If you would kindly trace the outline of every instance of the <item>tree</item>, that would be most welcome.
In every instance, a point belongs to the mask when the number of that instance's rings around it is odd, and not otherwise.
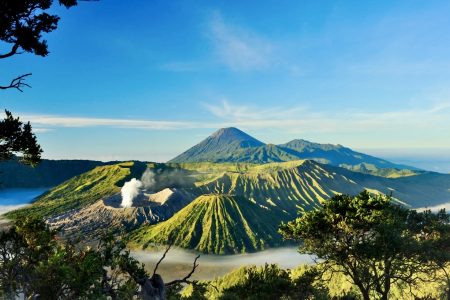
[[[35,165],[40,162],[42,150],[37,141],[36,137],[32,131],[32,128],[29,122],[24,125],[18,118],[14,118],[10,111],[5,111],[6,117],[0,121],[0,161],[12,159],[14,155],[18,155],[21,156],[21,160],[26,164]]]
[[[421,243],[422,248],[421,251],[422,264],[426,266],[427,270],[428,280],[441,281],[446,288],[446,298],[450,300],[450,216],[446,213],[445,208],[436,213],[433,213],[429,210],[419,213],[415,212],[411,212],[410,224],[416,233],[416,237]]]
[[[326,269],[336,272],[341,272],[348,276],[361,292],[363,299],[368,300],[372,297],[387,299],[392,285],[397,282],[414,283],[416,279],[416,275],[423,267],[420,262],[420,255],[423,254],[420,241],[415,237],[424,227],[418,223],[411,224],[411,216],[419,214],[411,211],[404,207],[394,204],[390,197],[383,195],[371,195],[366,191],[356,196],[338,195],[323,203],[320,209],[304,213],[299,218],[286,224],[281,225],[280,232],[287,238],[301,241],[300,252],[315,255],[324,262]]]
[[[10,46],[6,52],[0,53],[0,59],[5,59],[18,54],[26,52],[45,57],[49,54],[47,42],[43,39],[42,34],[51,32],[57,28],[59,17],[55,15],[48,14],[46,11],[52,6],[54,0],[22,0],[18,1],[4,0],[0,0],[0,40]],[[0,89],[16,89],[22,92],[23,87],[30,87],[23,81],[32,73],[28,73],[16,77],[7,85],[0,85]],[[68,8],[77,5],[77,0],[58,0],[59,4]]]
[[[171,247],[168,247],[165,253],[154,269],[153,274],[149,275],[142,264],[131,256],[130,251],[126,249],[124,242],[115,238],[112,234],[105,234],[96,247],[84,247],[80,244],[59,240],[55,231],[51,230],[44,221],[37,218],[26,218],[17,222],[14,226],[5,231],[0,232],[0,297],[2,291],[5,299],[15,299],[21,292],[26,298],[39,297],[46,299],[127,299],[162,300],[166,298],[166,291],[172,287],[187,283],[195,283],[189,280],[198,266],[196,257],[191,272],[181,279],[165,283],[157,271],[159,265]]]

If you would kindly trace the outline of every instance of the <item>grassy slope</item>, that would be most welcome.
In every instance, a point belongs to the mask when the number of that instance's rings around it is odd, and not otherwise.
[[[398,178],[385,178],[354,172],[341,168],[306,160],[264,164],[238,163],[193,163],[147,164],[156,171],[155,183],[163,188],[168,180],[172,180],[175,185],[196,195],[221,195],[217,201],[212,201],[217,209],[215,213],[211,213],[201,215],[195,210],[187,210],[177,222],[168,222],[169,226],[164,226],[165,237],[181,233],[183,239],[176,242],[181,246],[213,253],[252,251],[276,244],[278,237],[274,236],[280,221],[295,218],[298,211],[313,209],[336,193],[356,194],[365,189],[375,192],[389,193],[393,191],[393,196],[415,207],[430,206],[450,201],[450,176],[434,173],[428,173]],[[32,206],[10,213],[9,217],[18,217],[32,214],[48,217],[55,217],[75,208],[81,208],[118,192],[125,181],[133,177],[140,177],[147,165],[132,162],[99,167],[65,182],[38,199]],[[210,227],[200,231],[200,235],[192,235],[183,219],[196,220],[207,225],[213,217],[218,231],[208,237]],[[234,235],[227,233],[225,240],[221,240],[220,232],[234,232],[236,225],[228,220],[242,214],[243,218],[237,221],[251,223],[251,233],[243,241],[244,233]],[[153,235],[149,237],[143,235],[141,241],[135,240],[136,244],[144,245]],[[164,235],[154,236],[157,241],[164,242]],[[258,220],[259,224],[253,224],[253,219]],[[201,207],[210,207],[203,203]],[[263,227],[257,226],[264,223]]]
[[[123,183],[133,177],[139,177],[145,169],[146,165],[138,162],[127,162],[104,166],[99,166],[92,170],[71,179],[50,190],[30,206],[25,208],[8,213],[6,217],[15,218],[32,215],[47,217],[62,214],[72,209],[83,207],[93,203],[98,200],[112,195],[118,192]]]
[[[130,236],[130,246],[146,248],[152,243],[160,243],[165,244],[172,239],[175,245],[200,251],[205,253],[224,254],[243,252],[252,252],[279,245],[282,241],[281,237],[277,232],[277,228],[280,218],[268,213],[262,208],[245,199],[226,195],[209,195],[202,195],[176,214],[170,219],[156,225],[140,228]]]
[[[196,193],[219,195],[214,198],[227,203],[233,199],[245,216],[255,210],[260,211],[255,219],[270,227],[266,229],[253,226],[252,230],[270,246],[277,240],[276,231],[280,222],[287,219],[295,218],[298,211],[310,210],[337,193],[356,194],[365,189],[375,193],[393,193],[393,196],[415,207],[431,205],[450,199],[450,176],[433,173],[429,173],[399,178],[387,178],[352,172],[342,168],[329,166],[307,160],[258,165],[254,164],[222,164],[200,163],[171,164],[173,168],[180,167],[201,173],[201,179],[196,182]],[[169,220],[153,227],[143,227],[133,238],[134,247],[147,247],[149,242],[164,243],[174,236],[176,245],[209,253],[230,253],[226,245],[232,247],[232,252],[252,251],[262,249],[258,244],[242,242],[242,232],[237,235],[226,233],[238,230],[243,226],[237,227],[226,218],[220,218],[216,215],[236,216],[230,206],[218,204],[214,201],[206,202],[202,197],[184,209]],[[252,219],[245,217],[246,222],[250,224]],[[224,207],[215,210],[210,207]]]

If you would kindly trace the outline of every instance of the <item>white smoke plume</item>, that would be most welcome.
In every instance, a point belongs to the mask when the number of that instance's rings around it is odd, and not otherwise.
[[[175,188],[191,184],[191,180],[186,177],[186,174],[181,171],[177,170],[167,170],[159,169],[155,170],[147,168],[142,175],[140,180],[134,178],[129,181],[125,183],[121,190],[122,200],[121,207],[132,207],[134,198],[139,195],[141,189],[146,190],[151,190],[152,192],[156,192],[168,187],[175,187]]]
[[[129,181],[125,183],[121,190],[122,199],[121,206],[125,208],[126,207],[132,207],[133,204],[133,200],[139,193],[140,188],[143,186],[143,183],[135,178],[134,178]]]
[[[155,177],[155,173],[151,170],[148,168],[147,168],[141,177],[141,181],[143,185],[144,188],[147,189],[151,188],[156,182]]]

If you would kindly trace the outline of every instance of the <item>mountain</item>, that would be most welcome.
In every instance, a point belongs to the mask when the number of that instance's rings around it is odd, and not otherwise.
[[[138,227],[139,237],[131,239],[134,248],[148,247],[152,243],[165,243],[170,237],[181,236],[174,241],[176,245],[209,253],[234,253],[246,251],[255,251],[280,244],[280,237],[275,234],[281,221],[294,219],[300,211],[306,211],[318,207],[320,203],[339,193],[356,194],[365,189],[373,193],[392,194],[394,200],[414,208],[429,207],[450,202],[450,175],[428,172],[395,178],[388,178],[360,173],[310,160],[299,160],[263,164],[241,163],[150,163],[131,162],[102,166],[64,182],[39,198],[31,206],[6,214],[11,218],[19,218],[30,215],[43,216],[51,226],[62,229],[67,235],[82,234],[84,238],[95,237],[101,229],[128,232]],[[120,207],[120,188],[132,178],[144,178],[150,174],[151,184],[140,190],[129,208]]]
[[[305,140],[297,139],[281,145],[265,144],[236,128],[225,128],[217,131],[203,141],[168,162],[240,162],[259,163],[280,162],[305,159],[311,159],[319,162],[342,167],[374,175],[383,174],[392,174],[399,170],[401,174],[403,170],[410,170],[420,172],[417,168],[394,163],[368,155],[354,151],[349,148],[339,145],[313,143]],[[378,172],[378,169],[393,169],[389,172],[383,171]]]
[[[105,165],[105,163],[99,161],[81,160],[42,160],[40,164],[35,167],[28,166],[21,163],[16,159],[0,162],[0,188],[26,188],[49,187],[55,186],[73,177],[81,174],[93,169],[98,166]]]
[[[243,149],[264,146],[264,143],[263,143],[240,130],[236,128],[231,127],[229,128],[224,128],[220,129],[207,138],[170,161],[171,162],[203,162],[207,161],[218,162],[222,162],[229,161],[233,157],[236,152]]]
[[[281,221],[291,220],[297,216],[298,211],[306,211],[318,207],[320,203],[339,193],[356,194],[365,189],[373,193],[392,194],[394,201],[413,207],[424,207],[450,201],[450,176],[436,173],[427,173],[399,178],[387,178],[354,172],[338,167],[322,164],[309,160],[278,163],[271,163],[260,165],[245,164],[225,165],[230,168],[224,171],[224,164],[219,164],[221,172],[209,175],[196,182],[196,193],[202,195],[167,221],[151,226],[143,226],[130,235],[130,245],[134,248],[146,248],[159,243],[166,244],[170,239],[177,246],[208,253],[220,254],[256,251],[282,243],[276,232]],[[199,168],[204,175],[209,165],[204,166],[197,164],[183,164],[183,168]]]
[[[154,244],[166,244],[172,241],[175,245],[199,251],[204,253],[225,254],[244,252],[253,252],[282,244],[282,238],[277,232],[280,217],[275,218],[272,214],[268,214],[265,210],[246,199],[229,195],[207,194],[199,197],[168,220],[152,226],[144,226],[132,233],[129,238],[131,247],[135,246],[144,249]]]
[[[337,166],[348,167],[363,164],[373,166],[377,168],[408,169],[416,170],[418,169],[409,166],[392,163],[386,160],[378,158],[351,150],[352,149],[339,145],[315,143],[300,139],[296,139],[284,144],[278,145],[278,147],[291,154],[299,159],[312,159],[321,162]]]
[[[51,189],[38,198],[32,205],[20,210],[9,212],[7,216],[13,218],[20,218],[30,215],[34,215],[47,218],[64,215],[74,209],[78,209],[89,205],[101,199],[104,199],[118,193],[125,182],[136,176],[140,177],[146,168],[146,164],[138,162],[129,162],[125,163],[119,163],[112,165],[99,166],[87,172],[72,178]]]
[[[106,230],[112,231],[118,233],[123,230],[128,231],[138,228],[143,225],[154,224],[166,220],[171,217],[178,211],[190,203],[196,197],[192,194],[182,190],[166,188],[156,193],[150,194],[142,193],[137,196],[132,207],[120,207],[122,199],[120,193],[101,199],[82,209],[74,209],[64,214],[59,214],[52,218],[47,218],[47,223],[54,228],[56,228],[67,238],[72,238],[83,237],[83,240],[93,240],[98,239],[99,235]]]

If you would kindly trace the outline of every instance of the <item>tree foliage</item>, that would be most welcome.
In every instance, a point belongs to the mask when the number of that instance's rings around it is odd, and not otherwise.
[[[6,44],[10,47],[0,54],[0,59],[4,59],[22,53],[32,53],[39,56],[47,56],[49,52],[47,42],[42,35],[51,32],[57,28],[59,17],[48,13],[48,9],[52,6],[54,0],[24,0],[18,1],[4,0],[0,0],[0,41]],[[24,86],[30,87],[24,81],[27,76],[32,75],[29,73],[17,77],[11,80],[10,84],[0,86],[0,89],[9,89],[14,88],[21,91]],[[58,0],[59,4],[68,8],[77,4],[77,0]]]
[[[61,240],[56,233],[47,226],[45,222],[37,218],[23,218],[7,230],[0,232],[0,295],[7,299],[15,299],[19,294],[23,294],[25,298],[39,297],[45,299],[142,299],[165,300],[167,291],[173,288],[175,291],[182,284],[196,284],[189,279],[198,266],[197,262],[198,256],[194,262],[192,271],[181,279],[165,283],[160,275],[156,273],[159,262],[151,276],[145,269],[144,265],[132,257],[124,242],[110,233],[102,235],[101,239],[95,247],[86,247],[79,244]],[[164,260],[165,254],[160,261]]]
[[[320,209],[304,213],[297,219],[281,226],[280,231],[286,238],[301,240],[300,252],[315,255],[325,263],[329,269],[341,272],[348,276],[359,289],[364,299],[380,298],[387,299],[392,285],[398,282],[413,284],[418,280],[417,273],[428,268],[423,263],[425,259],[425,253],[431,244],[430,238],[425,245],[424,240],[419,238],[427,228],[432,236],[436,231],[436,227],[430,222],[423,222],[430,213],[413,211],[394,203],[390,197],[383,195],[371,195],[366,191],[354,197],[346,195],[338,195],[325,202]],[[437,243],[437,239],[432,243]]]
[[[21,156],[21,161],[27,164],[34,165],[40,162],[42,150],[37,141],[36,137],[32,131],[32,128],[29,122],[25,124],[20,121],[19,119],[12,116],[11,112],[5,111],[7,117],[0,121],[0,161],[12,159],[14,155],[18,155]]]

